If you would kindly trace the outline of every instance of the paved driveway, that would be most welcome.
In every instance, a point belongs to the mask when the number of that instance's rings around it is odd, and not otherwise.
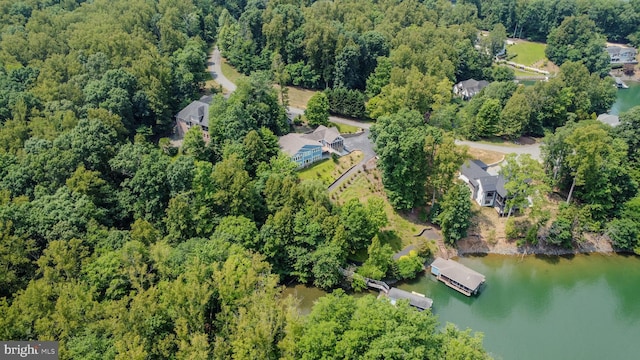
[[[363,169],[364,165],[376,156],[371,140],[369,138],[369,129],[367,128],[362,134],[354,137],[344,139],[344,143],[347,149],[352,151],[355,150],[359,150],[363,152],[363,159],[357,164],[349,170],[341,175],[334,183],[329,186],[328,190],[331,191],[338,188],[343,182],[354,174]]]
[[[215,47],[210,56],[207,65],[213,79],[224,88],[231,92],[236,91],[236,85],[223,75],[221,66],[222,62],[221,55],[219,49]]]

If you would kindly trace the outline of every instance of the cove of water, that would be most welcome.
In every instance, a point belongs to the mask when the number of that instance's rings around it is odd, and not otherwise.
[[[609,113],[613,115],[618,115],[622,112],[624,112],[635,106],[640,105],[640,82],[628,81],[624,82],[630,87],[627,89],[618,89],[615,103],[612,106]]]
[[[484,346],[495,359],[637,359],[640,328],[640,258],[632,256],[604,255],[591,254],[566,258],[560,257],[521,257],[491,255],[479,257],[468,257],[457,259],[462,263],[486,276],[486,285],[479,296],[468,298],[425,274],[412,282],[399,285],[404,290],[421,292],[434,300],[433,312],[438,316],[441,323],[452,322],[462,329],[469,328],[484,333]],[[314,300],[323,295],[321,290],[299,286],[285,290],[304,298],[300,306],[303,312],[309,312]]]

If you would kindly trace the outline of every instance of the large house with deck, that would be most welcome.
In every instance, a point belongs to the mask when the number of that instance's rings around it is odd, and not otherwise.
[[[468,160],[461,166],[459,179],[469,186],[472,194],[472,199],[481,206],[494,207],[500,215],[504,215],[505,211],[507,196],[507,192],[504,186],[506,181],[502,175],[492,175],[487,172],[488,165],[479,160]]]
[[[345,155],[344,139],[335,127],[328,128],[324,126],[320,126],[312,132],[307,134],[291,133],[279,138],[279,142],[280,148],[294,160],[300,168],[305,167],[320,160],[330,157],[332,153],[339,155]]]
[[[606,50],[610,57],[610,63],[615,64],[623,64],[630,63],[634,64],[638,63],[636,58],[637,54],[637,50],[632,47],[623,46],[619,45],[614,45],[610,46],[607,46]]]

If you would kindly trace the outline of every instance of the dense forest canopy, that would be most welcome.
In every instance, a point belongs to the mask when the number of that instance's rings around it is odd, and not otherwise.
[[[621,116],[622,125],[616,130],[591,120],[610,107],[616,95],[610,79],[603,78],[598,49],[603,39],[637,42],[640,1],[447,1],[443,0],[233,1],[172,0],[0,1],[0,282],[0,339],[59,340],[61,358],[103,359],[182,358],[387,358],[486,359],[480,337],[448,326],[442,331],[430,311],[420,314],[402,302],[398,307],[369,297],[354,299],[338,291],[320,301],[307,318],[300,315],[292,298],[283,298],[281,284],[291,280],[334,290],[344,279],[339,270],[356,254],[367,254],[360,276],[407,278],[421,269],[422,257],[394,263],[381,229],[389,223],[382,199],[333,203],[321,181],[299,179],[294,162],[280,151],[277,137],[290,131],[282,94],[272,83],[322,89],[322,111],[378,119],[371,131],[389,200],[397,209],[408,210],[429,203],[440,212],[432,214],[452,242],[463,236],[469,223],[468,189],[454,184],[455,173],[468,154],[456,147],[451,130],[464,137],[546,135],[544,167],[554,186],[580,202],[581,208],[567,206],[550,228],[560,243],[579,226],[601,229],[614,216],[606,230],[621,249],[638,249],[638,109]],[[575,54],[563,60],[557,77],[527,88],[513,83],[513,70],[491,64],[507,34],[557,42],[552,56],[562,57],[563,35],[575,19],[589,31],[602,33],[589,40],[593,63]],[[233,66],[248,75],[231,96],[213,95],[206,143],[198,126],[189,129],[179,150],[165,138],[171,131],[177,111],[203,94],[207,54],[215,42]],[[467,103],[452,96],[452,84],[470,78],[491,80],[492,84]],[[478,29],[489,30],[486,38],[478,37]]]
[[[357,302],[338,293],[324,301],[325,306],[349,309],[339,320],[320,304],[310,317],[301,317],[293,299],[283,297],[281,283],[293,280],[331,289],[343,282],[339,269],[351,254],[368,250],[387,219],[381,201],[352,201],[340,206],[330,201],[324,185],[317,181],[299,181],[294,163],[279,151],[277,136],[289,131],[286,116],[268,72],[258,72],[238,84],[238,90],[227,99],[216,95],[211,105],[210,142],[206,144],[197,126],[188,131],[179,152],[163,137],[171,131],[174,113],[201,94],[205,82],[206,53],[218,35],[221,47],[230,30],[224,21],[254,25],[240,28],[241,33],[262,32],[263,10],[275,4],[238,1],[27,1],[0,1],[0,215],[0,338],[16,340],[59,340],[61,359],[251,358],[255,359],[339,357],[358,358],[365,353],[362,344],[377,337],[376,346],[366,350],[367,356],[393,358],[427,354],[433,358],[486,358],[480,337],[449,327],[440,331],[431,312],[419,313],[403,302],[396,307],[368,296]],[[340,70],[344,84],[364,89],[366,78],[349,69],[356,44],[366,44],[371,55],[363,73],[373,71],[378,57],[388,55],[387,41],[373,32],[360,38],[343,38],[351,47]],[[297,48],[293,38],[268,46],[290,48],[291,60],[314,51]],[[343,340],[312,353],[317,337],[331,333]],[[390,267],[379,276],[398,271],[410,277],[419,258],[413,258],[401,269]],[[383,319],[383,328],[360,322],[361,315],[374,313]],[[300,11],[303,7],[283,4],[271,17],[282,18],[280,11]],[[413,2],[412,8],[397,10],[396,22],[422,5]],[[317,81],[334,81],[329,66]],[[320,53],[313,55],[320,65],[326,60]],[[267,43],[247,44],[249,50]],[[409,24],[388,24],[399,29]],[[359,343],[349,341],[359,335]]]

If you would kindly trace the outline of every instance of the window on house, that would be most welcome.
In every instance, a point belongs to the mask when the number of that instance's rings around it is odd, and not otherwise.
[[[493,202],[495,193],[491,191],[492,192],[487,192],[484,200],[485,204],[485,205],[489,205]]]

